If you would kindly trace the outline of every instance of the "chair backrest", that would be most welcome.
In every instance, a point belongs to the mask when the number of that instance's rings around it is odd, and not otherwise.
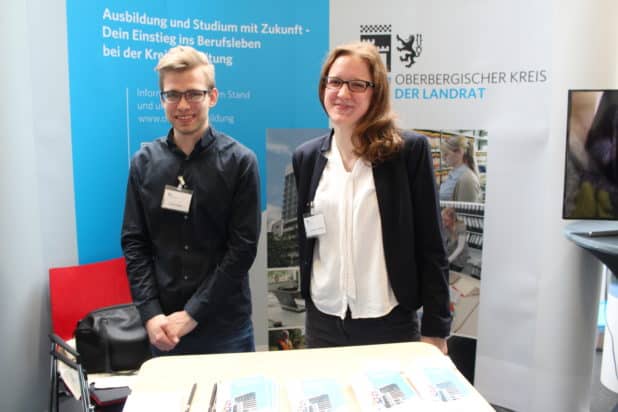
[[[132,302],[124,257],[100,262],[69,267],[53,268],[49,270],[49,280],[52,328],[53,332],[65,340],[72,339],[77,322],[92,310],[107,306]]]

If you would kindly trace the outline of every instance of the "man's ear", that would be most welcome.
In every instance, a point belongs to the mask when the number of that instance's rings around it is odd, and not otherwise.
[[[213,107],[217,104],[218,98],[218,89],[215,87],[213,87],[209,92],[208,96],[209,102],[209,107]]]

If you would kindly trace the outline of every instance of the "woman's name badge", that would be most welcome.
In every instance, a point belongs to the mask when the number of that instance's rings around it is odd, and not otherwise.
[[[306,237],[309,238],[316,237],[322,235],[326,233],[326,229],[325,222],[323,214],[319,214],[311,215],[305,215],[303,219],[305,228]]]
[[[193,191],[191,190],[179,188],[170,185],[166,185],[165,188],[161,204],[161,207],[165,209],[172,210],[185,213],[188,213],[190,206]]]

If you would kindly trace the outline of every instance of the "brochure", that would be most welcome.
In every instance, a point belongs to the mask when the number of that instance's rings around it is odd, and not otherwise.
[[[287,384],[288,395],[291,405],[291,411],[296,412],[344,412],[348,411],[346,404],[343,387],[336,380],[328,378],[317,378],[294,381]]]
[[[411,385],[407,378],[399,369],[376,369],[368,370],[354,380],[352,385],[360,407],[364,411],[408,411],[412,410],[413,405],[417,405],[421,400],[419,396]]]
[[[273,380],[262,376],[254,376],[222,381],[218,384],[216,406],[216,412],[274,412],[278,411],[277,404],[278,398],[276,385]]]
[[[439,361],[433,360],[432,362],[422,361],[418,361],[412,364],[404,372],[422,399],[432,401],[440,401],[445,402],[452,401],[464,398],[470,394],[468,387],[462,376],[456,371],[456,367],[448,357],[444,357],[444,361]]]

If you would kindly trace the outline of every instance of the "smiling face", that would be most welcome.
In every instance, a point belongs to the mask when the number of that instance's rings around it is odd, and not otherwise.
[[[324,106],[329,117],[332,123],[335,128],[344,128],[349,130],[353,130],[360,120],[367,112],[370,106],[373,92],[373,88],[367,88],[364,92],[356,93],[350,91],[348,85],[344,84],[338,89],[325,88],[324,93]],[[336,77],[344,81],[355,80],[373,81],[367,63],[359,57],[354,55],[342,55],[333,62],[327,75],[330,77]]]
[[[162,91],[172,91],[185,92],[189,90],[203,90],[210,89],[210,91],[201,102],[188,103],[184,96],[178,103],[172,103],[163,101],[166,117],[172,125],[174,132],[174,137],[178,139],[199,139],[208,127],[208,117],[209,109],[216,104],[218,93],[216,88],[209,89],[205,76],[203,68],[199,67],[195,67],[187,70],[166,72],[162,78]]]

